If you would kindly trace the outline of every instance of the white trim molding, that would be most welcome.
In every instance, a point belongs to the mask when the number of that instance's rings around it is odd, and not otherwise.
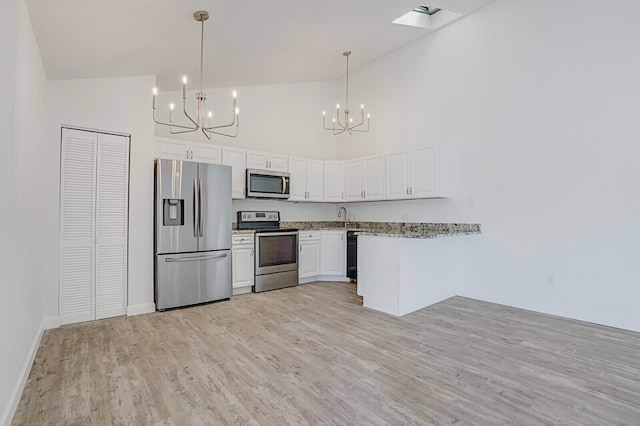
[[[45,329],[43,321],[38,332],[37,332],[27,357],[25,360],[21,369],[20,379],[16,384],[12,392],[4,413],[2,415],[0,421],[0,425],[10,426],[17,409],[34,361]]]
[[[127,316],[132,316],[156,312],[156,308],[155,303],[149,303],[147,304],[131,305],[127,307]]]

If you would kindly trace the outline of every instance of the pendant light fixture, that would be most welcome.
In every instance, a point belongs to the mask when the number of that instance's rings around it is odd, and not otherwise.
[[[200,22],[201,26],[200,63],[200,91],[196,93],[197,107],[195,115],[193,117],[187,113],[186,104],[186,89],[187,79],[186,74],[183,78],[182,83],[182,102],[184,114],[191,124],[183,125],[173,123],[173,112],[176,106],[172,101],[169,106],[169,118],[168,122],[161,122],[156,119],[156,112],[157,106],[156,102],[157,88],[153,88],[153,119],[155,123],[169,127],[171,134],[176,134],[194,132],[200,130],[209,139],[211,139],[209,134],[216,134],[229,137],[236,137],[238,133],[239,119],[239,111],[236,105],[236,90],[233,91],[233,107],[232,109],[233,119],[229,124],[216,125],[212,125],[213,111],[206,112],[206,95],[203,90],[203,66],[204,44],[204,23],[209,17],[208,11],[196,11],[194,14],[195,21]],[[229,128],[235,126],[235,134],[223,133],[218,129]]]
[[[332,119],[332,126],[327,128],[326,121],[326,111],[323,111],[323,125],[325,130],[331,130],[334,136],[340,134],[346,131],[350,134],[353,132],[368,132],[370,125],[370,114],[367,113],[366,128],[360,128],[364,123],[365,115],[364,104],[361,104],[361,119],[359,123],[355,124],[353,122],[353,118],[350,117],[349,102],[349,56],[351,55],[351,51],[346,51],[342,53],[346,58],[346,93],[345,106],[343,111],[344,117],[343,121],[340,120],[340,104],[336,104],[336,117]]]

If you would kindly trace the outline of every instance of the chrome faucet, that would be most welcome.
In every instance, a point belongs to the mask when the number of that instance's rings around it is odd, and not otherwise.
[[[348,223],[347,218],[347,211],[345,207],[340,207],[337,217],[342,217],[342,211],[344,211],[344,227],[346,228]]]

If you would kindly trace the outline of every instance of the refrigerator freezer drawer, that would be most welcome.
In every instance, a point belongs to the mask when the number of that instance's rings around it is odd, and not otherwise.
[[[156,286],[155,290],[156,306],[158,310],[162,310],[230,298],[232,294],[231,259],[231,250],[222,250],[218,251],[162,255],[156,255]]]

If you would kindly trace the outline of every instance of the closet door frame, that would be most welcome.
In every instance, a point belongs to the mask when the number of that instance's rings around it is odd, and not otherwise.
[[[130,135],[126,134],[63,126],[61,130],[60,163],[60,196],[59,209],[60,217],[58,297],[58,313],[61,325],[126,314],[128,289],[128,244],[130,161]],[[118,175],[117,163],[101,161],[99,150],[105,144],[121,143],[125,145],[123,152],[114,152],[122,158],[121,171],[124,175]],[[109,187],[101,198],[99,179],[103,176],[101,167],[121,178],[116,183],[120,188]],[[103,208],[102,221],[99,210],[102,202],[112,208]],[[114,212],[117,223],[118,215],[124,222],[113,226]],[[118,205],[124,208],[124,215],[117,212]],[[116,283],[121,277],[123,285],[119,288]],[[102,186],[108,187],[111,181],[105,181]],[[126,191],[122,196],[117,193],[120,189]],[[73,232],[76,224],[82,229]],[[98,226],[102,226],[103,236],[100,232]],[[90,198],[86,191],[92,192]]]

